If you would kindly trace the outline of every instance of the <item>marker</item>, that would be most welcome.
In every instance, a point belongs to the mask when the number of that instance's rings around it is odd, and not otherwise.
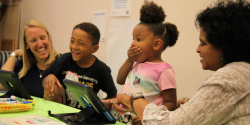
[[[8,98],[0,98],[0,101],[16,101],[14,99]]]
[[[15,100],[13,101],[0,101],[0,103],[11,102],[15,103],[20,102]]]
[[[27,101],[23,99],[15,96],[11,96],[11,100],[12,99],[22,102],[25,101]]]
[[[31,101],[24,101],[22,102],[1,102],[0,105],[14,105],[23,104],[34,103]]]

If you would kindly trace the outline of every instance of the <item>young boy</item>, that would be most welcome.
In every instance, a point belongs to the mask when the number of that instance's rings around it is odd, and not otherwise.
[[[62,55],[46,70],[43,73],[44,76],[48,76],[43,80],[44,94],[45,99],[65,104],[72,107],[79,108],[81,107],[79,103],[70,92],[63,83],[62,79],[65,79],[65,76],[69,71],[77,75],[78,75],[80,83],[89,85],[97,94],[100,89],[107,93],[107,98],[105,99],[116,97],[117,93],[117,90],[115,86],[111,75],[111,71],[109,67],[92,54],[96,52],[99,48],[100,33],[97,27],[90,23],[82,23],[75,26],[73,30],[71,38],[69,47],[70,49],[70,53],[66,53]],[[62,87],[65,89],[60,89]]]

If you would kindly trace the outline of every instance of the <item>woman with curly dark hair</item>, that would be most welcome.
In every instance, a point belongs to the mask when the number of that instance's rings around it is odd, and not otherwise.
[[[170,124],[177,125],[221,125],[219,124],[228,125],[250,125],[250,48],[250,3],[244,0],[239,0],[235,1],[225,0],[212,5],[198,14],[196,20],[196,25],[200,30],[200,43],[196,51],[202,59],[200,61],[204,70],[209,70],[216,71],[210,77],[205,80],[195,95],[186,103],[174,111],[169,111],[169,109],[164,106],[158,106],[147,101],[141,98],[136,98],[123,94],[119,94],[114,103],[113,107],[119,112],[128,111],[135,111],[142,121],[142,124],[151,125],[166,125]],[[123,103],[124,108],[119,107],[119,103]]]
[[[117,79],[117,83],[124,85],[123,91],[122,93],[129,95],[137,96],[141,96],[143,95],[146,100],[159,106],[164,105],[170,110],[175,110],[176,106],[176,83],[174,71],[172,67],[167,63],[162,60],[161,55],[164,50],[168,47],[174,46],[177,40],[179,33],[175,25],[167,22],[163,23],[166,16],[164,12],[162,7],[157,5],[153,2],[146,1],[140,10],[141,15],[140,18],[140,23],[134,28],[133,33],[133,40],[127,52],[128,58],[121,67],[118,73]],[[140,119],[136,116],[136,113],[132,112],[132,124],[135,125],[140,124]],[[130,120],[125,120],[121,121],[126,123]]]

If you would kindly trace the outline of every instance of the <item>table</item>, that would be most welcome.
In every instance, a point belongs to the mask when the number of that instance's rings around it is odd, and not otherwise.
[[[70,113],[76,113],[80,111],[81,110],[71,107],[65,105],[50,101],[46,100],[45,100],[42,98],[40,98],[32,96],[33,100],[37,101],[36,102],[35,107],[32,109],[28,111],[21,112],[3,113],[0,114],[0,117],[16,117],[26,115],[40,115],[57,121],[61,121],[57,119],[48,115],[48,110],[50,110],[52,114]],[[117,121],[115,125],[125,125],[125,124]],[[104,125],[108,125],[108,124],[102,124]],[[1,96],[3,94],[1,93],[0,93]],[[112,125],[110,123],[109,125]]]

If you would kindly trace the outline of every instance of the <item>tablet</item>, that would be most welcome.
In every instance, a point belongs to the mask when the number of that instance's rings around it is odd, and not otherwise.
[[[84,109],[88,109],[87,108],[95,110],[97,113],[95,114],[99,114],[105,118],[106,120],[103,121],[103,123],[107,123],[112,124],[116,123],[116,121],[114,118],[106,108],[102,102],[92,88],[85,84],[84,84],[70,80],[66,79],[63,80],[63,81],[66,86],[70,91],[76,99],[81,105]],[[101,120],[100,122],[102,122]]]
[[[13,72],[4,70],[0,70],[0,82],[4,88],[6,92],[3,96],[0,97],[11,97],[9,96],[14,95],[18,97],[28,99],[32,99],[30,95],[24,87],[21,82],[17,75]]]

